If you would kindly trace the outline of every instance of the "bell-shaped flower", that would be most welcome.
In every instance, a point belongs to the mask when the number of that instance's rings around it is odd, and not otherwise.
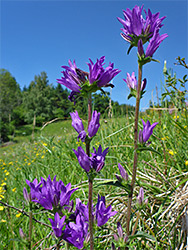
[[[166,34],[159,35],[159,33],[157,32],[155,32],[154,35],[150,41],[148,46],[147,47],[145,56],[146,58],[148,57],[152,57],[155,52],[158,48],[162,41],[167,37],[169,36]]]
[[[102,171],[100,170],[104,167],[105,163],[105,158],[109,148],[106,148],[102,153],[102,149],[101,144],[98,149],[97,151],[93,146],[94,152],[95,153],[90,153],[93,155],[89,158],[91,159],[91,164],[92,168],[96,170],[96,172]]]
[[[90,138],[96,135],[97,132],[100,126],[99,121],[100,115],[101,114],[96,112],[98,111],[94,111],[92,115],[92,117],[88,127],[88,134]]]
[[[109,219],[109,218],[113,216],[117,213],[116,211],[112,211],[112,207],[111,205],[107,207],[106,206],[105,197],[103,196],[98,195],[98,201],[96,207],[95,217],[97,222],[97,224],[99,227],[104,225]]]
[[[65,222],[64,224],[66,216],[63,216],[61,219],[58,213],[56,211],[55,217],[54,215],[54,220],[50,218],[49,219],[50,222],[52,226],[52,228],[56,237],[61,237],[63,232],[63,228],[66,224]]]
[[[148,203],[148,199],[145,199],[144,201],[144,189],[141,187],[139,191],[139,193],[137,197],[137,201],[140,206],[144,204],[143,203],[147,204]]]
[[[86,133],[84,129],[84,127],[82,121],[79,116],[77,111],[70,113],[70,115],[72,119],[72,125],[79,135],[78,134],[78,139],[79,141],[79,137],[83,143],[84,142],[86,137]]]
[[[81,87],[80,86],[81,82],[78,75],[76,71],[77,67],[74,59],[73,64],[70,59],[69,61],[69,67],[67,66],[62,66],[63,70],[64,69],[66,70],[61,73],[63,73],[63,77],[60,78],[62,79],[57,79],[57,82],[63,85],[71,90],[75,92],[80,92]]]
[[[114,234],[114,239],[117,241],[123,242],[124,243],[128,241],[128,236],[126,235],[125,234],[123,231],[122,227],[120,222],[117,222],[117,233],[119,234]]]
[[[131,76],[128,72],[127,74],[127,78],[126,79],[122,79],[127,83],[127,85],[131,91],[131,89],[137,90],[138,89],[138,85],[136,77],[134,72],[133,71]],[[146,82],[147,84],[146,78],[144,78],[141,85],[141,91],[145,91],[144,90],[146,86]]]
[[[158,123],[156,122],[151,125],[149,121],[149,120],[145,123],[143,119],[142,120],[143,126],[143,130],[140,130],[139,133],[139,141],[141,144],[146,143],[151,135],[152,135],[153,131],[153,130]]]
[[[89,157],[82,148],[83,147],[78,147],[77,151],[73,149],[74,152],[76,156],[81,167],[87,172],[89,172],[91,168],[91,161]]]
[[[69,222],[67,226],[67,227],[64,232],[63,239],[74,246],[79,249],[82,249],[84,241],[88,234],[88,222],[85,222],[82,216],[81,217],[79,213],[76,217],[75,222]]]
[[[120,172],[121,177],[120,178],[117,177],[120,177],[116,175],[116,178],[121,182],[122,181],[121,176],[125,181],[128,181],[128,174],[124,168],[120,163],[118,163],[118,167]]]
[[[109,66],[104,69],[103,67],[105,58],[105,56],[103,56],[99,59],[97,59],[97,63],[96,61],[95,65],[91,59],[89,59],[90,63],[88,63],[89,69],[89,83],[92,84],[95,82],[99,88],[102,87],[108,87],[110,82],[120,71],[121,70],[115,69],[114,70],[114,65],[113,63],[109,63]]]

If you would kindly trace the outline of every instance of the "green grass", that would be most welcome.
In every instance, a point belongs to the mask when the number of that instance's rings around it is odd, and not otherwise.
[[[141,230],[149,235],[154,237],[156,241],[149,240],[145,238],[141,242],[138,238],[134,240],[130,249],[179,249],[183,243],[185,246],[185,234],[181,229],[183,214],[188,201],[182,196],[185,192],[184,188],[188,179],[187,173],[188,163],[188,153],[187,140],[188,142],[187,121],[184,112],[179,112],[177,117],[166,112],[152,112],[141,113],[140,117],[145,120],[149,119],[151,123],[158,121],[159,123],[156,127],[151,138],[152,143],[151,146],[161,154],[151,152],[141,152],[139,159],[137,178],[133,203],[133,217],[131,221],[131,227],[133,230],[138,212],[141,214],[137,227],[136,232]],[[80,145],[84,146],[81,142],[77,142],[77,134],[71,126],[71,121],[63,121],[49,124],[42,129],[37,127],[33,141],[31,136],[32,126],[27,126],[21,127],[16,133],[14,140],[14,144],[0,149],[0,193],[2,201],[28,212],[29,210],[24,201],[23,194],[23,187],[26,186],[25,179],[31,180],[42,177],[47,178],[49,174],[53,178],[56,174],[58,180],[60,179],[66,184],[70,182],[80,188],[73,194],[72,198],[80,197],[82,201],[87,203],[87,177],[79,165],[72,148],[76,149]],[[115,179],[115,173],[119,174],[117,164],[121,162],[131,177],[133,161],[133,129],[134,117],[130,116],[129,117],[100,120],[101,126],[97,135],[92,142],[92,147],[98,147],[100,143],[103,149],[109,146],[109,152],[106,158],[106,164],[100,175],[95,182],[93,199],[95,204],[97,198],[97,194],[105,195],[108,203],[112,204],[114,210],[118,211],[116,217],[107,225],[107,229],[98,232],[99,238],[96,238],[97,249],[110,249],[110,242],[113,238],[109,230],[116,231],[116,224],[119,220],[125,229],[126,221],[125,216],[126,212],[127,194],[117,187],[98,185],[105,180]],[[1,206],[0,217],[0,249],[27,249],[25,242],[19,235],[20,226],[28,237],[29,221],[27,217],[17,212],[16,210]],[[55,244],[54,237],[44,238],[50,233],[50,229],[33,222],[34,229],[32,242],[34,250],[40,245],[39,240],[44,239],[41,250]],[[149,200],[147,205],[139,211],[136,202],[136,197],[141,186],[145,189],[145,197]],[[40,210],[34,215],[36,219],[49,224],[47,214],[41,214]],[[139,125],[142,129],[141,119]],[[105,238],[100,238],[103,234]],[[177,202],[173,203],[176,198]]]

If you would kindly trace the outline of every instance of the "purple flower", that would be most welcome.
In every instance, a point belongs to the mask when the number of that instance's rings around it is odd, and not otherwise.
[[[92,115],[92,117],[88,127],[88,134],[90,138],[96,135],[97,132],[100,126],[99,121],[100,115],[101,114],[96,112],[98,111],[94,111]]]
[[[113,69],[114,65],[113,63],[109,63],[109,66],[104,69],[103,67],[104,63],[103,63],[105,59],[105,56],[103,56],[99,59],[96,60],[98,61],[94,64],[92,60],[90,58],[90,63],[88,63],[89,69],[89,80],[90,84],[94,84],[92,83],[96,82],[98,87],[106,87],[108,86],[110,81],[121,71],[117,69]]]
[[[118,162],[118,167],[122,178],[126,181],[128,181],[128,174],[121,164],[119,163]]]
[[[71,214],[69,218],[74,221],[75,221],[78,214],[82,217],[83,217],[83,220],[87,222],[89,221],[89,217],[88,206],[87,206],[81,202],[82,201],[78,198],[76,198],[76,206],[75,210],[73,214]]]
[[[137,196],[137,200],[139,204],[139,205],[143,205],[142,204],[144,200],[144,189],[141,187],[139,191],[139,195]]]
[[[141,38],[143,43],[147,42],[151,38],[152,38],[155,32],[159,32],[160,28],[164,25],[161,24],[165,17],[159,18],[159,13],[153,14],[151,12],[149,8],[148,10],[148,14],[144,9],[145,15],[145,19],[142,14],[143,5],[142,4],[141,9],[139,6],[135,6],[131,12],[131,10],[127,8],[125,12],[125,9],[123,12],[125,20],[122,19],[118,17],[118,19],[123,26],[125,28],[121,29],[124,32],[120,35],[127,41],[133,45],[131,46],[137,46],[137,45],[139,38]]]
[[[148,141],[149,137],[152,135],[153,131],[153,130],[158,123],[156,122],[151,125],[149,121],[149,119],[145,124],[144,120],[142,120],[143,126],[143,130],[140,130],[139,135],[139,142],[142,144]]]
[[[66,216],[63,216],[60,220],[60,217],[58,213],[56,212],[54,219],[54,220],[50,218],[49,219],[50,223],[51,221],[52,228],[56,237],[61,237],[61,236],[63,232],[62,230],[63,228],[66,224],[64,223],[65,221]]]
[[[96,171],[97,172],[102,171],[100,170],[104,167],[105,161],[105,157],[108,152],[108,149],[110,148],[106,148],[102,153],[102,149],[101,144],[98,149],[98,151],[96,151],[96,150],[93,146],[94,152],[95,153],[90,153],[93,155],[89,158],[91,159],[91,163],[92,169],[93,167]]]
[[[127,78],[126,79],[122,79],[128,84],[126,85],[130,88],[128,89],[136,89],[137,91],[138,86],[136,76],[135,78],[135,74],[133,71],[131,76],[128,72],[127,74]],[[143,91],[145,89],[146,85],[146,80],[144,77],[144,81],[143,79],[141,86],[141,91]]]
[[[26,238],[26,236],[22,229],[23,228],[19,228],[19,233],[22,239]]]
[[[74,152],[76,156],[81,167],[87,172],[89,172],[91,168],[91,161],[89,157],[82,148],[83,147],[78,147],[77,151],[73,149]]]
[[[93,169],[97,172],[102,171],[100,170],[104,167],[105,161],[105,157],[108,152],[108,149],[110,148],[106,148],[102,153],[102,149],[101,144],[98,149],[98,152],[93,146],[94,152],[95,153],[90,153],[93,155],[90,157],[88,156],[82,148],[83,147],[78,147],[77,151],[73,149],[74,152],[76,156],[81,167],[82,167],[88,174],[90,170]]]
[[[69,222],[66,229],[65,229],[63,237],[64,240],[73,245],[79,249],[81,249],[83,248],[83,244],[86,237],[88,233],[88,223],[83,220],[83,216],[82,218],[80,215],[79,213],[76,217],[76,221],[74,222]]]
[[[127,78],[126,79],[122,79],[128,84],[126,85],[130,88],[128,89],[137,89],[137,81],[135,75],[135,74],[133,71],[131,77],[129,73],[127,73]]]
[[[70,183],[65,186],[63,182],[60,180],[61,181],[56,181],[56,175],[53,180],[54,181],[51,180],[50,175],[49,175],[46,181],[43,177],[41,177],[41,181],[38,185],[34,185],[39,182],[36,179],[34,180],[35,184],[26,180],[26,183],[30,186],[31,190],[31,194],[32,201],[38,203],[46,209],[49,210],[53,210],[53,208],[59,208],[57,207],[63,208],[64,206],[65,210],[68,205],[68,208],[71,203],[70,202],[70,198],[72,194],[76,189],[71,189],[71,183]]]
[[[31,199],[31,194],[27,192],[27,190],[24,186],[23,190],[23,194],[24,198],[27,202],[30,202],[32,198]]]
[[[63,77],[60,78],[62,79],[57,79],[57,82],[64,85],[66,87],[75,92],[80,92],[81,87],[80,86],[81,82],[76,71],[77,67],[74,59],[73,64],[70,59],[69,61],[69,67],[67,66],[61,66],[66,70],[61,73],[63,73]]]
[[[166,34],[164,34],[160,36],[159,33],[155,32],[154,35],[150,41],[148,47],[147,46],[145,57],[152,57],[155,52],[158,48],[162,41],[167,37],[169,36]]]
[[[78,134],[78,139],[79,141],[79,137],[83,143],[84,142],[86,137],[86,132],[84,131],[84,127],[82,121],[79,116],[77,111],[76,111],[72,113],[70,113],[70,115],[72,119],[72,125],[79,135]]]
[[[123,232],[122,226],[121,226],[120,222],[117,222],[117,229],[118,235],[116,234],[114,234],[114,239],[117,241],[119,241],[120,238],[120,240],[123,239],[124,243],[128,241],[128,236],[126,236]]]
[[[111,205],[106,208],[105,199],[105,197],[103,196],[100,197],[98,194],[98,201],[96,207],[96,211],[95,213],[97,224],[99,227],[104,225],[109,219],[109,218],[113,216],[118,212],[114,211],[112,213],[112,209]]]
[[[144,199],[144,189],[141,187],[139,191],[139,193],[137,197],[137,201],[140,206],[144,204],[143,203],[147,204],[148,203],[148,199],[145,199],[145,202]]]

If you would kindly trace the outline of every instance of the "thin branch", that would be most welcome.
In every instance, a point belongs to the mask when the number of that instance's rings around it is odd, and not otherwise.
[[[29,217],[29,214],[27,213],[22,209],[17,208],[8,204],[9,203],[5,203],[1,201],[0,200],[0,204],[2,204],[2,205],[7,207],[10,208],[11,208],[19,212],[28,217]],[[32,217],[32,219],[36,222],[40,224],[51,228],[51,226],[36,219]]]

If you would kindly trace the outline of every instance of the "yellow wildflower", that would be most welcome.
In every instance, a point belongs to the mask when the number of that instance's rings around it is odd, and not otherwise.
[[[10,173],[8,172],[4,175],[8,176]]]
[[[5,223],[6,221],[7,220],[1,219],[1,222]]]
[[[4,182],[0,185],[3,186],[7,185],[6,184],[6,182]]]
[[[16,190],[16,187],[12,189],[13,192],[17,191]]]
[[[3,211],[4,209],[4,207],[2,206],[0,206],[0,211]]]
[[[175,116],[172,118],[177,119],[179,118],[179,116]]]
[[[188,160],[186,160],[185,163],[186,166],[188,166]]]
[[[170,150],[169,149],[169,154],[173,156],[173,155],[177,153],[177,152]]]
[[[15,217],[19,218],[20,217],[22,213],[19,213],[15,215],[17,216]]]

